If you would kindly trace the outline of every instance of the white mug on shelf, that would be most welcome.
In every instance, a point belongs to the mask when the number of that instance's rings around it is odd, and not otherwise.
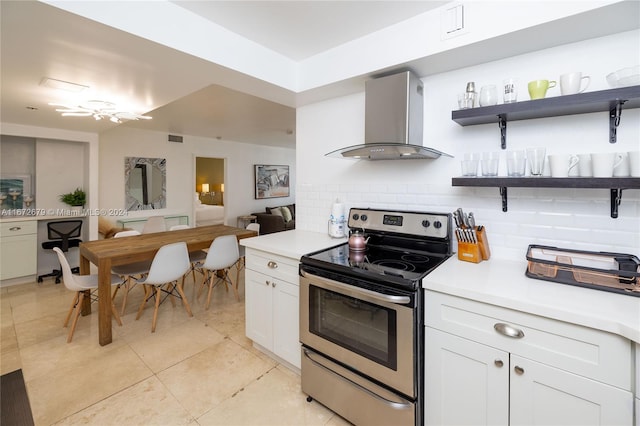
[[[613,174],[614,177],[626,177],[630,176],[630,169],[629,156],[627,152],[619,152],[617,154],[618,158],[621,158],[621,162],[620,160],[617,164],[618,165],[614,165]]]
[[[576,166],[579,162],[579,158],[577,156],[570,154],[554,154],[548,156],[551,175],[553,177],[568,177],[570,170]]]
[[[592,165],[591,154],[578,154],[579,161],[578,166],[578,175],[581,177],[592,177],[593,175]]]
[[[622,157],[616,153],[592,153],[591,155],[593,172],[593,177],[612,177],[614,168],[622,162]]]
[[[584,92],[588,88],[590,81],[590,76],[582,76],[582,72],[572,72],[560,76],[560,84],[561,94],[564,95],[576,94]],[[583,80],[587,80],[585,86],[581,90],[581,85]]]

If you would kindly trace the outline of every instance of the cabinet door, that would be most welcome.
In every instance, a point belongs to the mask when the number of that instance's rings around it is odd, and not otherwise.
[[[583,426],[596,425],[633,425],[633,396],[630,392],[524,358],[511,354],[511,413],[510,417],[511,425],[579,425]]]
[[[299,338],[299,286],[280,280],[274,280],[272,285],[273,293],[273,325],[274,343],[273,352],[277,355],[298,368],[301,368],[301,354]]]
[[[245,305],[246,327],[246,335],[253,341],[269,350],[273,350],[273,304],[272,297],[273,293],[271,285],[272,278],[264,274],[256,272],[247,268],[245,271]]]
[[[425,334],[425,425],[507,425],[509,417],[509,356],[506,352],[427,327]]]
[[[0,252],[2,255],[0,258],[0,279],[4,280],[23,276],[34,275],[37,273],[37,234],[30,235],[8,236],[2,236],[0,244]]]

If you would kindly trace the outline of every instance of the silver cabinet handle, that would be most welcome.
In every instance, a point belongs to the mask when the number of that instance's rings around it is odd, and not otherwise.
[[[502,360],[498,359],[494,360],[495,367],[496,366],[500,368],[503,367],[504,364]]]
[[[524,373],[524,369],[522,367],[516,366],[514,368],[515,373],[519,375],[523,375]]]
[[[12,227],[8,229],[11,231],[17,231],[21,230],[21,227],[17,226],[16,227]]]
[[[521,330],[504,323],[496,323],[493,328],[499,333],[508,337],[513,338],[519,339],[524,337],[524,332]]]
[[[276,269],[278,266],[278,264],[277,263],[273,261],[269,261],[267,264],[268,267],[272,269]]]

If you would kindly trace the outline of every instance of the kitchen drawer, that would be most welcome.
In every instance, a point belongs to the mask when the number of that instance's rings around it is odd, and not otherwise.
[[[253,249],[247,248],[246,253],[246,268],[290,282],[290,283],[298,285],[299,278],[298,267],[299,263],[298,260]]]
[[[425,299],[426,325],[453,334],[552,366],[627,390],[631,390],[633,357],[631,341],[620,336],[585,327],[488,304],[435,292],[427,291]],[[523,337],[508,337],[494,329],[495,324],[504,324],[523,333]]]
[[[32,220],[30,221],[22,221],[6,222],[0,223],[0,237],[6,237],[22,235],[37,234],[37,220]]]

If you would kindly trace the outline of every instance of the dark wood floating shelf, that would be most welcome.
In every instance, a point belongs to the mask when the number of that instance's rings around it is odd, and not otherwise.
[[[502,211],[507,212],[507,187],[514,187],[543,188],[582,188],[609,189],[611,193],[611,218],[618,218],[618,207],[620,203],[623,189],[640,189],[640,178],[636,177],[587,178],[581,177],[554,178],[552,177],[454,177],[452,180],[452,186],[483,187],[499,187],[502,200]]]
[[[499,105],[458,110],[452,111],[452,120],[463,126],[497,123],[501,131],[501,147],[506,150],[506,126],[508,121],[512,121],[598,112],[609,111],[610,131],[610,142],[615,144],[617,127],[620,121],[622,108],[640,108],[640,85],[634,86],[582,93],[573,95],[566,95]]]

